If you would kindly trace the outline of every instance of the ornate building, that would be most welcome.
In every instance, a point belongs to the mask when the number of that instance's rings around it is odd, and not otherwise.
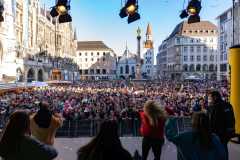
[[[138,61],[138,57],[137,55],[130,52],[127,46],[126,47],[126,48],[122,56],[118,58],[117,73],[117,77],[121,79],[133,79],[137,78],[135,76],[137,75],[135,75],[137,67]]]
[[[159,52],[157,58],[158,73],[160,78],[175,79],[184,79],[190,77],[205,79],[210,79],[215,80],[217,77],[217,66],[218,62],[217,47],[217,37],[218,31],[216,26],[212,23],[208,21],[202,21],[198,23],[188,24],[187,22],[183,22],[177,25],[173,31],[167,39],[165,39],[159,47]]]
[[[154,70],[154,50],[153,43],[152,32],[152,28],[150,24],[148,24],[146,34],[146,41],[144,43],[143,56],[143,60],[142,73],[144,78],[152,79],[154,75],[153,76]]]
[[[0,30],[5,28],[5,33],[10,33],[4,36],[8,38],[1,37],[0,41],[6,42],[5,46],[9,44],[13,45],[7,50],[3,50],[1,61],[0,74],[0,78],[5,81],[29,81],[27,82],[36,81],[43,81],[55,79],[62,80],[75,80],[79,78],[78,71],[78,67],[73,60],[75,58],[77,43],[76,34],[73,29],[71,23],[59,24],[56,19],[54,19],[50,16],[50,12],[43,7],[40,6],[39,0],[11,0],[13,1],[4,0],[4,9],[5,21],[1,24]],[[10,44],[8,39],[12,39]]]

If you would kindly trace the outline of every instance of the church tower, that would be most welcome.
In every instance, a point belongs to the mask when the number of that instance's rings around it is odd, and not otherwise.
[[[153,45],[152,32],[152,28],[150,24],[148,24],[146,34],[145,48],[149,49],[153,49]]]
[[[153,38],[152,34],[153,36],[152,28],[150,24],[150,22],[147,26],[146,35],[146,39],[144,43],[143,62],[142,70],[144,77],[144,78],[151,79],[153,78],[154,68],[154,49],[153,42]]]

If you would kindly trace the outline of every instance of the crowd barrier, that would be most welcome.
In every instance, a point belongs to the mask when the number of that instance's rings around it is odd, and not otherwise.
[[[64,138],[73,137],[90,137],[94,136],[98,133],[102,121],[100,120],[73,120],[75,121],[69,120],[65,120],[61,128],[59,128],[56,134],[56,137],[66,137]],[[118,121],[119,135],[122,137],[135,137],[140,136],[140,120],[138,119],[123,119]],[[189,117],[177,117],[177,121],[176,126],[178,133],[181,133],[186,131],[191,130],[191,118]]]

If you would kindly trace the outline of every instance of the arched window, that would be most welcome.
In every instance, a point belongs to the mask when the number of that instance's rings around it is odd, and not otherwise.
[[[195,64],[191,64],[189,68],[190,71],[194,71],[195,70],[194,65]]]
[[[125,68],[125,74],[129,74],[129,65],[126,65]]]
[[[120,70],[120,74],[123,74],[123,67],[121,65]]]
[[[199,63],[196,67],[196,71],[201,71],[201,65]]]
[[[188,71],[188,65],[186,63],[183,67],[183,71]]]
[[[135,69],[133,65],[131,68],[131,72],[132,74],[135,73]]]

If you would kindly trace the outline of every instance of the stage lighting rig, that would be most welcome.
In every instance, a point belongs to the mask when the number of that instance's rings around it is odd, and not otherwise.
[[[202,6],[201,5],[201,0],[190,0],[186,9],[183,10],[180,15],[180,18],[187,18],[188,16],[188,23],[195,23],[200,22],[200,18],[199,14],[201,10]]]
[[[125,5],[120,11],[119,16],[122,18],[124,18],[128,16],[128,23],[131,23],[135,21],[140,19],[140,14],[138,12],[138,1],[136,0],[128,0],[125,4]]]
[[[52,11],[51,9],[50,14],[52,17],[56,17],[59,16],[58,19],[59,23],[61,23],[72,22],[72,18],[70,14],[69,13],[70,7],[71,9],[70,4],[70,0],[58,0],[56,4],[56,6],[52,7]]]

